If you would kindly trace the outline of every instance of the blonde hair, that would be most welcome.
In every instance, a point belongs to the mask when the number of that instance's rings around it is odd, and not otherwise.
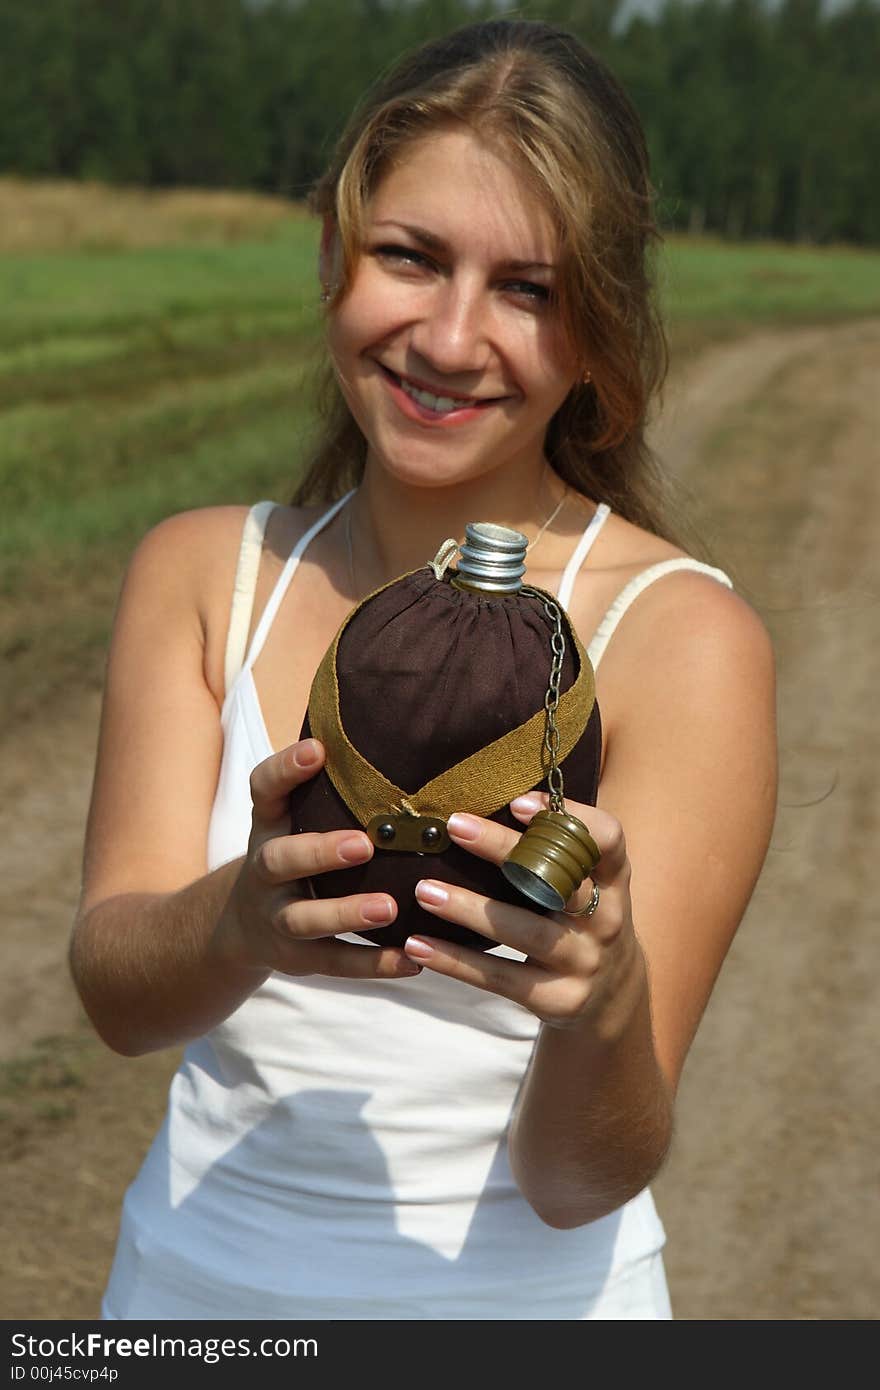
[[[538,21],[497,20],[466,26],[405,56],[369,91],[350,120],[312,197],[313,211],[335,219],[341,248],[340,273],[332,299],[343,297],[360,255],[366,207],[386,169],[407,145],[445,126],[462,124],[504,152],[551,213],[559,241],[558,304],[569,345],[592,378],[574,388],[548,425],[545,448],[550,466],[574,489],[608,505],[628,519],[667,537],[671,532],[663,517],[665,485],[643,437],[648,403],[666,375],[666,338],[653,301],[650,254],[658,238],[646,147],[638,116],[616,79],[572,34]],[[365,441],[328,367],[319,397],[325,429],[293,500],[297,504],[331,500],[361,480],[366,454]]]

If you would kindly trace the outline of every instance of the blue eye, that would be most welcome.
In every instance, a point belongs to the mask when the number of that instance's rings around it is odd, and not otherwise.
[[[388,265],[404,269],[428,270],[433,271],[438,268],[437,262],[427,255],[410,246],[396,243],[381,243],[370,250],[373,256]],[[546,285],[524,280],[511,280],[500,283],[499,288],[512,295],[535,309],[544,307],[553,299],[553,290]]]
[[[400,262],[406,264],[427,266],[431,264],[428,258],[412,248],[400,245],[388,244],[375,247],[373,254],[385,260]]]
[[[528,299],[543,303],[550,302],[552,292],[548,286],[526,281],[513,281],[509,283],[509,288],[516,294]]]

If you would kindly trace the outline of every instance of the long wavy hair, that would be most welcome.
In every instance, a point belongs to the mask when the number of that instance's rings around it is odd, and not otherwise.
[[[558,304],[568,342],[591,381],[575,386],[548,425],[545,455],[558,476],[576,491],[605,503],[630,521],[674,540],[666,515],[666,483],[644,439],[648,404],[662,383],[667,365],[667,342],[655,305],[652,278],[653,252],[659,240],[646,146],[640,121],[626,93],[604,64],[570,33],[542,22],[499,19],[463,27],[404,56],[373,86],[354,112],[310,201],[315,213],[335,219],[341,251],[339,273],[327,311],[347,292],[361,252],[366,208],[386,169],[408,144],[444,127],[465,126],[505,155],[551,213],[559,244]],[[328,362],[319,389],[322,432],[292,502],[297,505],[333,500],[362,479],[367,443],[349,410]]]

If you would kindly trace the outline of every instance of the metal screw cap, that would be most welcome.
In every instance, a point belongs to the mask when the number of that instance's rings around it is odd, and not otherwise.
[[[599,861],[600,851],[584,823],[566,812],[541,811],[534,816],[518,842],[501,866],[505,878],[522,894],[542,907],[560,910]]]
[[[518,531],[492,523],[482,522],[466,524],[465,542],[460,551],[460,559],[452,582],[456,587],[496,593],[513,593],[521,589],[528,543],[527,537]]]

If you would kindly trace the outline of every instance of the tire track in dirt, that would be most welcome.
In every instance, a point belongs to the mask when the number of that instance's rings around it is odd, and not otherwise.
[[[759,394],[773,375],[793,361],[825,351],[834,335],[850,336],[851,324],[840,329],[813,327],[760,331],[713,348],[700,354],[679,371],[672,374],[664,392],[661,410],[650,431],[651,445],[679,477],[687,477],[698,464],[705,441],[732,412]]]
[[[79,692],[69,705],[54,708],[48,718],[36,718],[8,733],[0,746],[0,917],[4,947],[4,967],[0,981],[0,1059],[10,1058],[46,1035],[68,1032],[82,1015],[66,971],[66,942],[80,892],[82,844],[97,740],[100,694]]]
[[[666,1260],[677,1315],[695,1319],[872,1319],[880,1310],[876,1257],[880,1223],[876,1170],[876,1022],[880,997],[880,937],[873,879],[880,818],[880,727],[876,712],[876,642],[880,619],[880,392],[880,324],[865,322],[822,332],[761,336],[697,364],[681,405],[695,402],[684,456],[690,486],[702,502],[719,561],[747,577],[751,595],[773,634],[778,656],[781,763],[780,808],[765,871],[721,975],[688,1062],[680,1096],[677,1139],[654,1191],[670,1236]],[[713,389],[711,404],[692,395]]]

